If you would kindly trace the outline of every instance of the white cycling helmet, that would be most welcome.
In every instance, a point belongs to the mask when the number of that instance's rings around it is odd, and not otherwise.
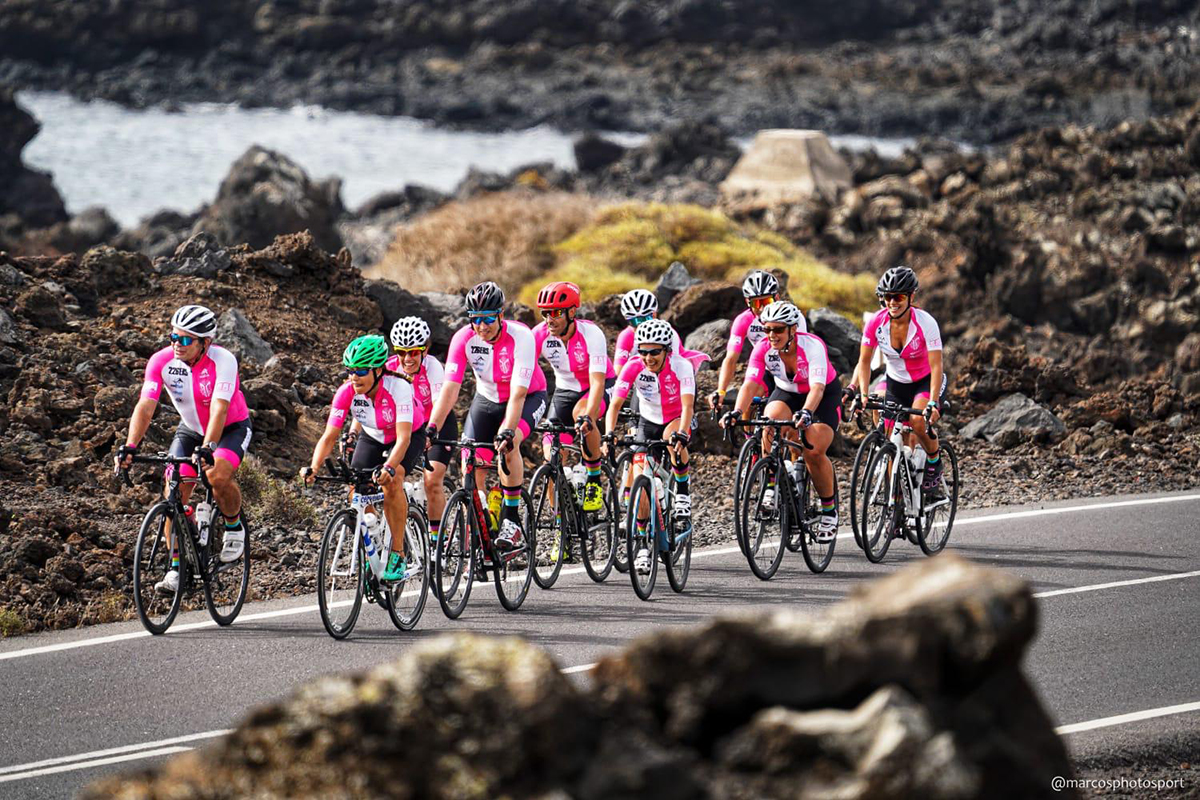
[[[625,294],[621,300],[620,309],[621,313],[627,320],[635,317],[647,315],[658,311],[658,302],[656,296],[650,291],[643,289],[635,289]]]
[[[396,348],[409,349],[427,346],[431,333],[431,329],[425,321],[415,316],[409,316],[398,319],[391,328],[390,335],[391,344]]]
[[[763,308],[759,315],[759,321],[764,324],[773,322],[791,326],[798,325],[802,317],[802,313],[793,303],[785,301],[774,301]]]
[[[650,344],[657,344],[670,348],[673,343],[675,332],[672,326],[664,320],[652,319],[643,323],[636,328],[635,339],[635,345]]]
[[[178,309],[174,314],[171,320],[171,326],[192,335],[205,338],[211,338],[215,332],[217,323],[214,313],[207,308],[199,305],[187,305]]]
[[[780,289],[778,279],[770,273],[762,270],[754,270],[745,279],[742,286],[743,295],[747,298],[774,295],[778,293]]]

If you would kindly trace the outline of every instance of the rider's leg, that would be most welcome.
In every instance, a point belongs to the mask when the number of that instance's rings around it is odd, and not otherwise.
[[[447,464],[437,461],[430,461],[430,468],[424,472],[424,480],[431,538],[436,538],[441,522],[446,500],[445,491],[445,477],[447,469]]]
[[[502,503],[500,517],[501,525],[507,519],[520,526],[519,511],[520,493],[523,482],[524,465],[520,452],[520,446],[527,434],[518,428],[513,439],[512,447],[504,457],[504,462],[507,468],[507,474],[501,472],[499,476],[501,485]]]
[[[819,498],[821,518],[819,541],[826,541],[835,538],[838,519],[836,484],[833,466],[827,455],[827,450],[834,438],[835,431],[828,425],[823,423],[815,423],[807,429],[805,437],[813,449],[803,449],[804,460]]]
[[[408,511],[408,504],[407,497],[404,487],[404,480],[406,473],[404,467],[400,466],[396,471],[395,477],[382,489],[384,496],[384,515],[391,533],[391,551],[402,559],[405,555],[405,527]]]

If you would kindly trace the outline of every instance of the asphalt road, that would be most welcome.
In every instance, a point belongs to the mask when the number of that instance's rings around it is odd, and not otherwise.
[[[913,546],[896,542],[883,565],[869,565],[846,532],[825,575],[810,575],[799,554],[788,554],[774,581],[755,580],[735,546],[696,552],[686,593],[674,595],[662,575],[652,603],[637,601],[625,575],[613,574],[605,585],[594,585],[580,569],[571,570],[550,593],[535,588],[519,614],[502,611],[491,585],[477,584],[464,617],[451,623],[431,598],[417,631],[401,635],[381,610],[366,605],[351,639],[336,643],[323,631],[313,597],[248,605],[232,628],[217,629],[203,612],[181,616],[167,636],[150,638],[136,621],[0,641],[0,798],[68,797],[96,777],[146,765],[182,749],[197,746],[235,724],[254,706],[285,696],[298,683],[327,673],[365,669],[396,657],[405,647],[451,629],[524,637],[545,648],[581,681],[597,657],[658,626],[689,625],[712,615],[783,604],[816,610],[839,600],[855,585],[925,557]],[[1135,752],[1153,752],[1161,741],[1194,753],[1200,737],[1200,492],[1091,500],[980,511],[960,516],[950,546],[958,554],[1022,575],[1040,596],[1041,628],[1025,666],[1076,757],[1099,764]],[[1200,775],[1193,771],[1194,790],[1200,794]]]

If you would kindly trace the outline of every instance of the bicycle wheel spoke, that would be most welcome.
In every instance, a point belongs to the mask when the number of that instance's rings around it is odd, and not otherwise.
[[[351,511],[344,510],[334,515],[326,527],[318,560],[318,603],[324,626],[333,638],[345,638],[353,628],[361,607],[365,566],[362,546],[358,539],[356,527],[357,516]]]

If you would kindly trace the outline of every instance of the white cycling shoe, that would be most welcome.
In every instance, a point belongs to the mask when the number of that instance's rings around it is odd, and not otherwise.
[[[821,514],[819,517],[818,529],[816,537],[816,541],[820,543],[827,543],[832,541],[836,538],[839,519],[836,513],[832,515]]]
[[[647,575],[651,572],[651,557],[649,549],[643,548],[636,555],[634,563],[634,567],[638,574]]]
[[[163,579],[155,584],[154,589],[158,592],[163,594],[172,595],[178,591],[179,583],[179,570],[172,569],[166,573]]]
[[[219,557],[220,563],[231,563],[236,561],[241,558],[244,550],[245,542],[245,527],[242,525],[235,529],[226,529],[224,534],[223,545]]]
[[[766,488],[763,492],[759,504],[761,511],[768,513],[774,513],[776,506],[776,492],[774,488]]]
[[[676,520],[685,521],[690,521],[691,517],[691,499],[689,494],[676,494],[674,501],[674,505],[673,514]]]
[[[524,543],[523,534],[519,525],[510,519],[506,519],[502,524],[500,533],[495,540],[495,544],[498,550],[509,551],[522,547]]]

